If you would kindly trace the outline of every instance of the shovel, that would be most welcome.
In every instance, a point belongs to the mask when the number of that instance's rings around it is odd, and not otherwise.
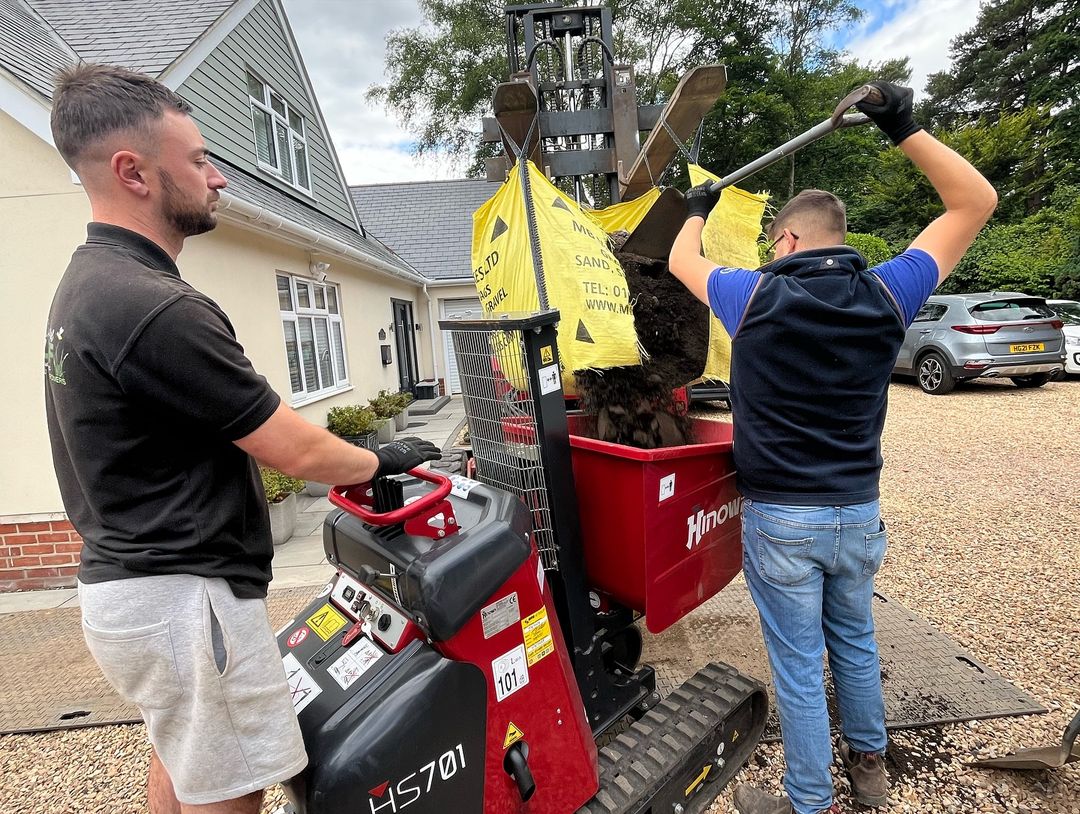
[[[878,103],[884,100],[879,91],[871,85],[863,85],[850,93],[839,102],[831,117],[748,164],[715,182],[710,187],[711,191],[717,192],[750,176],[764,168],[838,130],[869,123],[871,119],[862,113],[846,113],[854,104],[865,99]],[[665,189],[646,215],[631,234],[620,251],[666,261],[672,245],[686,218],[686,205],[681,193],[671,188]]]
[[[1001,757],[972,761],[968,765],[991,768],[1022,770],[1038,770],[1059,768],[1067,764],[1080,761],[1080,747],[1075,743],[1080,732],[1080,712],[1078,712],[1067,726],[1060,746],[1032,748],[1024,749]]]

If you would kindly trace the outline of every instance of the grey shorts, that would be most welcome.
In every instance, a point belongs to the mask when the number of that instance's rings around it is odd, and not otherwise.
[[[307,758],[280,655],[263,599],[237,599],[225,581],[188,575],[166,575],[78,585],[86,644],[105,676],[123,699],[138,706],[147,726],[149,738],[171,778],[178,799],[185,804],[207,804],[236,798],[292,777],[306,766]]]

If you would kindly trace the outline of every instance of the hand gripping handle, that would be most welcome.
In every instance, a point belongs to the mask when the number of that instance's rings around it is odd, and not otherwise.
[[[437,484],[437,488],[399,509],[383,513],[373,512],[369,506],[361,503],[352,494],[356,492],[365,493],[367,484],[359,484],[347,486],[334,486],[330,491],[328,497],[331,503],[358,517],[370,525],[385,526],[401,524],[422,514],[439,505],[450,493],[453,485],[450,479],[443,475],[423,469],[417,468],[409,471],[410,475],[433,484]]]

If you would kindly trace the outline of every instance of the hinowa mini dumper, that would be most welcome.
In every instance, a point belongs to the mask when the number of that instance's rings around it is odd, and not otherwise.
[[[338,575],[277,637],[311,764],[285,787],[297,814],[520,814],[703,812],[752,752],[766,723],[767,699],[763,686],[724,664],[710,664],[662,699],[651,667],[639,664],[643,644],[637,621],[655,632],[666,628],[723,588],[739,571],[741,518],[731,462],[730,425],[699,421],[696,445],[643,451],[589,439],[588,418],[566,414],[558,364],[554,311],[444,324],[453,333],[477,479],[426,471],[330,491],[336,509],[324,524],[324,548]]]

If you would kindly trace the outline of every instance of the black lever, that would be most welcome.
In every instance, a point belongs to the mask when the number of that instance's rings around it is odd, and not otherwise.
[[[504,769],[512,776],[516,783],[523,802],[527,802],[533,795],[536,789],[536,785],[527,761],[527,746],[524,741],[520,741],[509,748],[504,759]]]
[[[404,507],[403,487],[400,481],[386,477],[378,477],[372,482],[373,500],[373,508],[376,513],[387,513]]]

